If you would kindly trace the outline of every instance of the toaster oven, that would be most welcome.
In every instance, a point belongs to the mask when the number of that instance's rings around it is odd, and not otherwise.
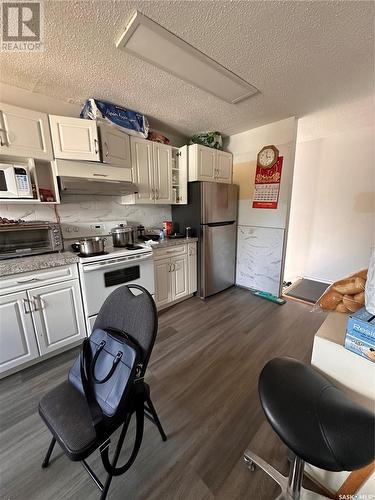
[[[19,222],[17,223],[10,223],[0,224],[0,259],[4,259],[59,251],[63,249],[63,243],[60,225],[56,223],[46,222]]]

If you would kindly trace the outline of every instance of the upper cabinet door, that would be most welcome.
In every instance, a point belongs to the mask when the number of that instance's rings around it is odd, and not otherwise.
[[[172,147],[170,146],[158,143],[154,143],[153,146],[154,168],[154,179],[155,201],[156,204],[171,204],[173,200],[172,199]]]
[[[27,293],[31,302],[34,306],[33,316],[36,333],[40,351],[42,355],[78,341],[85,336],[85,328],[80,289],[78,280],[71,280],[63,282],[44,286],[30,290]]]
[[[95,121],[84,119],[59,116],[49,115],[54,153],[55,158],[66,159],[79,160],[100,161],[98,137],[96,123]]]
[[[197,145],[197,160],[198,176],[198,180],[203,181],[215,181],[215,176],[217,164],[217,150],[203,146]]]
[[[132,167],[133,181],[138,187],[138,192],[135,196],[135,202],[144,204],[155,203],[154,178],[153,153],[153,143],[144,139],[133,137],[131,137],[131,149]]]
[[[217,182],[226,183],[232,183],[232,171],[233,167],[232,162],[232,155],[233,154],[221,151],[217,151],[217,165],[216,178]]]
[[[0,297],[0,373],[32,360],[39,356],[31,315],[30,303],[27,299],[26,292],[19,292]]]
[[[49,160],[53,160],[53,153],[47,114],[0,103],[0,154]]]
[[[100,137],[102,156],[102,161],[105,163],[109,163],[114,166],[131,168],[130,138],[128,134],[119,130],[115,127],[103,124],[104,125],[100,125]]]

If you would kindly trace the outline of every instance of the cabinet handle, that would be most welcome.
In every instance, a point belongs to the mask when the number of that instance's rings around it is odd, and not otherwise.
[[[45,302],[42,298],[41,296],[32,296],[32,298],[34,306],[34,311],[39,311],[45,309]],[[39,307],[38,309],[37,305],[39,301]]]
[[[107,142],[104,142],[105,150],[105,156],[108,157],[109,153],[108,145]]]
[[[25,314],[29,314],[33,311],[31,311],[31,307],[29,299],[25,298],[22,299],[24,311]],[[28,306],[28,309],[25,307]]]
[[[32,282],[39,281],[39,278],[33,277],[33,278],[17,281],[15,282],[18,284],[22,284]]]
[[[98,146],[98,140],[96,139],[94,139],[94,150],[95,154],[98,154],[99,151]]]
[[[157,187],[156,189],[156,198],[158,201],[159,197],[159,191]]]
[[[169,264],[169,267],[168,271],[170,274],[172,267],[171,269],[171,264]]]
[[[3,146],[9,146],[9,142],[7,132],[8,131],[4,128],[0,128],[0,134],[1,132],[0,139],[0,145]],[[5,135],[5,140],[3,140],[2,133],[6,134]]]
[[[176,269],[176,267],[174,263],[170,264],[172,265],[172,271],[173,273]]]
[[[152,195],[152,199],[155,200],[155,189],[153,188],[151,188]]]
[[[105,174],[93,173],[93,176],[100,177],[107,177],[109,176]]]

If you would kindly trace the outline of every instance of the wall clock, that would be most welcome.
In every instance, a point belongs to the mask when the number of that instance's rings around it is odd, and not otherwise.
[[[270,145],[262,148],[257,157],[257,164],[262,168],[270,168],[274,166],[277,161],[279,155],[279,151],[274,145]]]

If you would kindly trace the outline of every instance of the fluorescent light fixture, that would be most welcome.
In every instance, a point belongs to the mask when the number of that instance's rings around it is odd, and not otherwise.
[[[138,11],[136,11],[122,36],[116,44],[117,48],[124,50],[212,94],[229,103],[236,103],[257,93],[257,89],[186,42]]]

